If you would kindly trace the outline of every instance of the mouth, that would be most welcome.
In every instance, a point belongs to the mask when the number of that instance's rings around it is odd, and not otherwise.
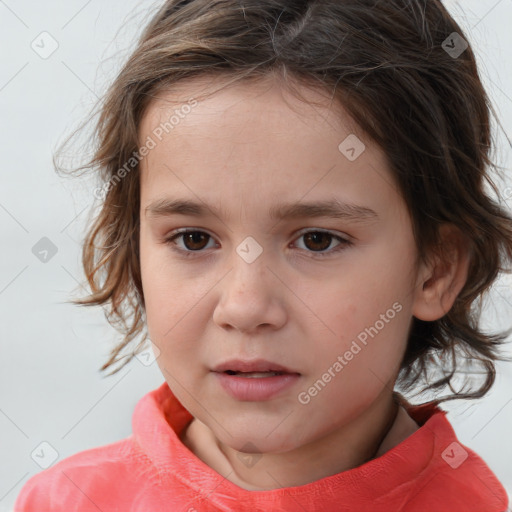
[[[227,361],[216,366],[212,371],[219,373],[223,373],[227,375],[248,378],[263,378],[279,376],[289,374],[293,374],[300,375],[300,373],[292,369],[287,368],[277,363],[261,359],[249,361],[236,359]]]
[[[212,372],[222,388],[233,398],[239,401],[259,402],[273,399],[283,395],[298,383],[301,377],[300,373],[276,363],[260,359],[251,361],[233,360],[218,365]]]
[[[244,372],[229,370],[221,372],[228,375],[249,378],[265,378],[287,374],[287,372],[273,372],[269,371],[265,372]]]

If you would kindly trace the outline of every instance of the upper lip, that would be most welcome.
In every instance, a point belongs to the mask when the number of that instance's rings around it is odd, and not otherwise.
[[[247,361],[236,359],[232,359],[216,366],[212,371],[219,372],[223,372],[230,370],[240,372],[267,372],[300,373],[276,363],[262,359],[258,359]]]

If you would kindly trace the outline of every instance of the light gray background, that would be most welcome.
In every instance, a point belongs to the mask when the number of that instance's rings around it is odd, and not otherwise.
[[[148,8],[161,2],[122,0],[17,1],[0,0],[0,81],[1,149],[0,226],[2,235],[0,277],[1,352],[0,369],[0,512],[10,510],[25,480],[43,469],[30,457],[33,450],[47,458],[52,452],[43,442],[49,443],[58,453],[59,460],[83,450],[119,440],[131,434],[131,416],[137,400],[164,381],[156,364],[136,359],[115,376],[103,378],[98,371],[116,339],[116,333],[107,323],[101,309],[85,309],[65,302],[78,293],[84,280],[80,263],[80,249],[96,183],[88,179],[61,179],[52,168],[52,150],[83,119],[129,52],[148,17]],[[462,8],[455,0],[446,4],[466,31],[478,57],[482,76],[508,135],[512,139],[512,61],[511,0],[464,0]],[[491,393],[479,402],[452,402],[445,405],[460,441],[480,454],[512,494],[512,443],[509,438],[512,422],[512,363],[498,365],[498,380]],[[500,280],[487,307],[485,321],[491,327],[504,327],[511,316],[510,280]],[[57,246],[57,254],[44,264],[32,252],[33,245],[46,236]],[[52,42],[42,32],[46,30],[59,45],[55,52],[44,60],[30,46],[45,37],[46,51]],[[511,169],[511,152],[500,132],[499,163]],[[512,197],[510,174],[502,186],[510,208]]]

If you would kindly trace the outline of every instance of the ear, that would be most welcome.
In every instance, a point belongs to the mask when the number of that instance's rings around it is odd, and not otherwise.
[[[460,230],[454,224],[444,224],[439,228],[440,246],[437,251],[432,250],[427,263],[422,263],[418,273],[418,277],[414,294],[413,316],[424,321],[436,321],[448,313],[466,282],[470,261],[470,251],[468,242]]]

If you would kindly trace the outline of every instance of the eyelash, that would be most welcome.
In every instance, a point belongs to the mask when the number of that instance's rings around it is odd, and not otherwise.
[[[206,235],[211,238],[214,238],[206,232],[195,229],[184,228],[186,229],[173,232],[171,235],[164,240],[165,244],[170,246],[170,248],[181,256],[188,257],[194,257],[204,251],[203,250],[191,251],[178,248],[174,242],[178,238],[190,233],[201,233]],[[352,246],[354,242],[334,234],[332,232],[320,230],[311,230],[300,233],[298,238],[311,233],[320,233],[329,235],[334,239],[338,240],[341,243],[332,250],[319,252],[307,250],[304,251],[312,253],[317,258],[324,258],[341,251],[348,247]]]

